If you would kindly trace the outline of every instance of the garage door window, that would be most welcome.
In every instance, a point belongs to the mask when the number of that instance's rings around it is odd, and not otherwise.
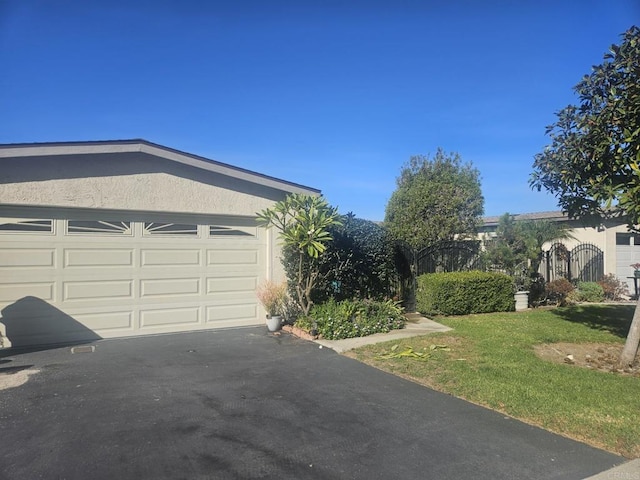
[[[132,235],[131,222],[115,221],[102,221],[80,220],[69,220],[67,223],[67,234],[96,234],[119,235]]]
[[[53,220],[30,220],[10,219],[6,218],[4,219],[0,219],[0,233],[42,233],[49,234],[53,233]]]
[[[171,236],[177,236],[198,237],[198,228],[197,224],[181,224],[169,223],[149,222],[145,222],[143,231],[145,236],[160,236],[164,237]]]
[[[234,227],[236,228],[221,226],[213,225],[209,227],[209,233],[210,237],[256,237],[256,227]]]

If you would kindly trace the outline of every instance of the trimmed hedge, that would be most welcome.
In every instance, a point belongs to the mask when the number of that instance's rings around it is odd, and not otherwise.
[[[507,311],[513,311],[515,307],[514,300],[514,287],[513,280],[510,276],[500,273],[471,271],[467,272],[459,272],[424,274],[418,277],[416,299],[418,311],[424,314],[461,315],[476,313],[485,313]]]

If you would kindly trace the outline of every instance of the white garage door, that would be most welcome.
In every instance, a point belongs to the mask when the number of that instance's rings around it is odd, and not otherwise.
[[[634,274],[634,268],[630,265],[640,263],[640,235],[632,233],[616,233],[616,274],[618,278],[627,283],[628,289],[630,294],[635,295]]]
[[[256,227],[254,219],[239,218],[180,216],[165,217],[151,214],[85,211],[65,214],[59,218],[5,217],[0,219],[0,308],[7,335],[14,346],[64,342],[259,324],[258,307],[254,292],[259,277],[264,276],[267,250],[265,230]]]

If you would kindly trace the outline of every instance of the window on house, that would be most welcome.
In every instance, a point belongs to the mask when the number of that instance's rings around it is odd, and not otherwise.
[[[221,226],[213,225],[209,227],[209,235],[212,237],[227,237],[231,236],[244,237],[256,237],[256,227],[234,227],[236,228]]]
[[[42,220],[22,219],[0,218],[0,233],[30,233],[34,232],[53,233],[53,220]]]
[[[616,245],[629,245],[640,246],[640,234],[630,233],[616,233]]]
[[[197,224],[178,224],[172,223],[150,222],[144,222],[144,236],[198,236],[198,228]]]
[[[67,220],[67,234],[96,234],[119,235],[132,235],[131,222],[117,221],[91,220]]]

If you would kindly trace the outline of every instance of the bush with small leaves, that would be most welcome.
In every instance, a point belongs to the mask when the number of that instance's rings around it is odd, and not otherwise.
[[[576,289],[571,294],[568,299],[574,303],[583,302],[597,303],[604,301],[604,292],[602,287],[597,282],[579,282]]]
[[[575,289],[574,285],[570,281],[565,278],[559,278],[546,284],[547,301],[558,306],[564,306],[567,302],[567,298]]]
[[[629,295],[628,287],[626,283],[620,280],[613,274],[606,274],[601,280],[597,282],[603,289],[604,295],[605,300],[614,301],[618,301]]]
[[[403,311],[397,302],[390,300],[385,301],[365,300],[344,300],[337,303],[333,298],[327,301],[313,306],[310,312],[310,316],[314,321],[319,335],[326,339],[332,340],[366,336],[377,333],[386,333],[391,330],[403,328],[406,321],[403,315]]]

